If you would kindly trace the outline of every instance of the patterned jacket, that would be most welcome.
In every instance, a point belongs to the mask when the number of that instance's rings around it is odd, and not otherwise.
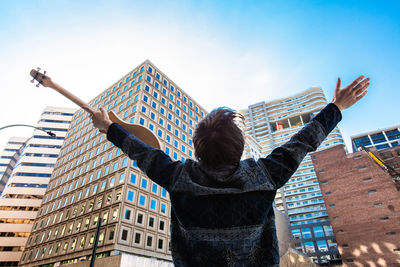
[[[241,161],[238,165],[225,167],[220,169],[211,169],[194,160],[188,159],[184,162],[171,160],[169,156],[162,151],[148,146],[117,124],[111,124],[107,134],[107,138],[126,153],[131,159],[136,160],[140,169],[151,179],[169,192],[171,201],[171,248],[174,266],[279,266],[279,253],[276,232],[274,212],[272,206],[277,189],[283,186],[290,178],[308,152],[314,151],[334,128],[341,119],[341,111],[333,104],[329,104],[285,144],[276,148],[266,157],[258,160],[250,159]]]

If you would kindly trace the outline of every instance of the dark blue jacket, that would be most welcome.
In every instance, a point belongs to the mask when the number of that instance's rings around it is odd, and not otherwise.
[[[288,181],[308,152],[314,151],[334,128],[341,119],[341,111],[333,104],[328,104],[322,111],[285,144],[275,149],[266,157],[258,160],[250,159],[244,160],[235,166],[229,166],[219,169],[210,169],[196,161],[188,159],[183,163],[179,161],[172,161],[170,157],[162,151],[148,146],[117,124],[111,124],[107,134],[107,138],[126,153],[131,159],[136,160],[140,169],[151,179],[169,192],[171,201],[171,221],[172,225],[171,240],[171,248],[174,266],[279,266],[279,253],[276,233],[275,220],[272,204],[277,190]]]

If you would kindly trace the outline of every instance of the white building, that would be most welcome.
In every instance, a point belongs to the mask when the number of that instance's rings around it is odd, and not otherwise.
[[[17,266],[32,228],[32,225],[36,217],[52,173],[58,155],[71,121],[74,109],[64,108],[47,107],[42,113],[37,126],[45,130],[55,133],[55,137],[49,136],[43,131],[35,130],[31,138],[12,138],[7,145],[2,157],[2,159],[10,161],[8,166],[1,166],[7,168],[5,175],[9,177],[1,196],[0,201],[0,266]]]
[[[296,248],[319,261],[339,257],[323,198],[310,156],[307,155],[296,172],[284,187],[278,190],[275,201],[277,209],[289,215],[291,231],[296,240]],[[261,102],[250,106],[246,109],[239,111],[245,116],[245,132],[256,140],[262,147],[261,152],[265,157],[275,148],[285,143],[320,111],[327,103],[323,91],[319,88],[312,88],[299,94],[289,97],[268,102]],[[344,143],[339,129],[335,128],[318,149],[323,149],[330,146]]]

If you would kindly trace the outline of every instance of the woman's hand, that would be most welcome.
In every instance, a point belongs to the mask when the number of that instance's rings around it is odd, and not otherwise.
[[[342,89],[341,88],[341,80],[342,79],[338,78],[336,87],[332,101],[332,103],[336,105],[341,111],[350,107],[360,100],[361,98],[365,96],[367,92],[367,88],[370,84],[370,78],[365,78],[364,80],[364,75],[362,75],[356,79],[349,85]]]
[[[100,111],[91,109],[84,109],[90,113],[90,116],[93,122],[94,126],[95,127],[99,129],[99,131],[106,134],[110,125],[112,124],[112,122],[109,117],[107,112],[106,112],[104,108],[100,108]]]

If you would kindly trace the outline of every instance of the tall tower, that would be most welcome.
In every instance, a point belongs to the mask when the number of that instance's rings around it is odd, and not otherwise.
[[[57,162],[38,217],[33,226],[33,231],[20,262],[21,266],[34,266],[46,264],[57,264],[71,263],[89,259],[93,250],[97,223],[102,220],[98,242],[97,257],[101,257],[110,266],[151,266],[151,263],[172,265],[169,247],[170,227],[170,204],[169,197],[165,189],[154,183],[137,168],[136,162],[129,159],[117,148],[107,141],[105,135],[98,132],[93,126],[86,112],[79,110],[74,116],[59,158]],[[206,115],[204,109],[150,62],[148,59],[89,102],[95,108],[103,107],[108,110],[113,110],[125,121],[142,125],[151,130],[159,139],[163,150],[175,160],[183,160],[194,157],[192,137],[196,124]]]
[[[12,171],[0,199],[0,265],[5,266],[16,266],[20,259],[29,235],[32,229],[32,225],[36,217],[52,173],[57,158],[65,136],[71,121],[74,110],[66,108],[47,107],[42,113],[38,123],[38,127],[55,133],[57,137],[52,137],[41,131],[35,130],[30,138],[12,138],[8,143],[10,147],[8,152],[13,152],[12,156],[7,156],[10,160],[10,167],[7,167]]]
[[[300,251],[320,262],[339,257],[339,255],[320,188],[310,156],[307,155],[296,172],[284,187],[278,190],[275,201],[276,207],[289,216],[291,232],[296,240],[295,247]],[[328,104],[321,88],[312,88],[304,92],[290,97],[268,102],[259,102],[240,112],[244,115],[246,125],[245,132],[256,140],[262,146],[261,153],[266,156],[275,148],[285,143],[320,111]],[[340,132],[336,127],[321,145],[318,150],[334,145],[344,143]]]

